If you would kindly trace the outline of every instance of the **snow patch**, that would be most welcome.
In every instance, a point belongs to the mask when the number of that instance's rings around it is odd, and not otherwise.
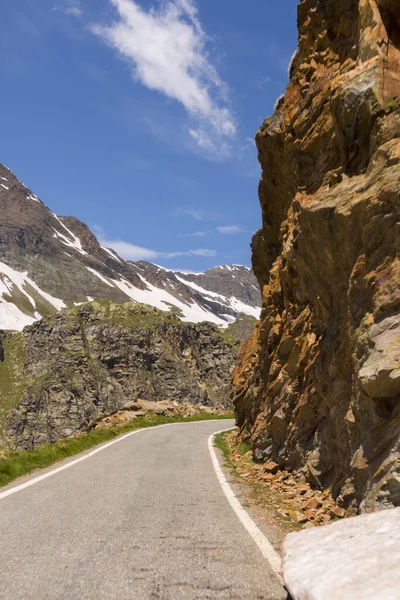
[[[211,298],[215,298],[220,299],[224,301],[227,301],[226,297],[223,296],[217,293],[210,291],[209,291],[193,282],[184,279],[184,278],[180,277],[176,274],[175,276],[180,282],[194,290],[204,295],[206,295]]]
[[[86,266],[86,269],[97,277],[106,284],[111,287],[115,287],[114,285],[103,276],[94,269]]]
[[[122,262],[118,256],[110,249],[103,246],[100,246],[103,250],[109,254],[112,258],[120,263],[122,263]]]
[[[144,284],[146,285],[147,289],[143,290],[138,289],[125,279],[117,280],[112,280],[125,294],[135,302],[147,304],[166,312],[171,311],[171,305],[181,310],[183,316],[180,317],[183,321],[197,323],[206,321],[221,325],[227,326],[227,321],[205,310],[195,302],[191,303],[185,303],[179,300],[166,291],[154,286],[139,275]]]
[[[398,600],[400,587],[400,507],[350,518],[333,524],[289,534],[284,543],[284,552],[283,573],[286,586],[294,600]]]
[[[83,255],[87,255],[87,252],[83,250],[81,242],[78,237],[74,234],[64,225],[60,219],[56,214],[52,213],[61,226],[66,230],[71,237],[72,241],[62,234],[53,228],[54,232],[55,232],[54,237],[60,238],[63,243],[68,246],[73,248]]]
[[[25,288],[29,284],[38,294],[58,310],[60,310],[66,306],[62,300],[53,297],[39,288],[35,282],[28,277],[28,272],[20,272],[13,269],[0,261],[0,329],[22,330],[25,326],[31,324],[43,316],[37,311],[34,312],[34,317],[25,314],[16,306],[8,301],[4,296],[11,296],[13,291],[14,285],[27,298],[34,309],[36,308],[36,303],[33,297],[29,294]]]
[[[232,296],[229,300],[229,306],[237,312],[245,314],[251,316],[256,317],[254,318],[259,319],[261,311],[261,307],[253,307],[244,303],[236,298]]]
[[[224,306],[230,307],[236,312],[255,317],[257,319],[260,317],[261,307],[253,307],[244,303],[233,296],[229,298],[211,291],[209,291],[196,284],[181,277],[176,276],[179,281],[185,285],[207,297]]]
[[[25,314],[21,311],[12,303],[4,302],[0,298],[0,327],[5,330],[22,331],[25,327],[34,323],[36,319]]]
[[[2,183],[0,184],[4,189],[9,190],[9,187],[8,187]]]

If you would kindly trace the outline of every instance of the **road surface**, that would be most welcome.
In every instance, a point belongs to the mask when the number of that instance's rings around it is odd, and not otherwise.
[[[210,434],[234,424],[230,421],[209,421],[174,425],[141,431],[54,475],[5,497],[3,493],[19,484],[0,489],[0,598],[6,600],[84,600],[113,599],[190,600],[194,599],[283,600],[286,595],[267,562],[227,501],[213,468],[207,444]],[[37,473],[21,482],[37,478]],[[46,471],[60,467],[60,463]]]

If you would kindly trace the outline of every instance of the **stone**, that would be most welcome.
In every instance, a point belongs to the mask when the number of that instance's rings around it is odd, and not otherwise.
[[[342,508],[338,506],[334,506],[336,507],[331,508],[328,513],[331,517],[335,517],[342,518],[346,516],[346,511]]]
[[[331,516],[328,514],[322,514],[321,516],[320,514],[320,519],[324,522],[329,522],[331,520]]]
[[[307,501],[306,505],[305,505],[307,509],[311,509],[315,510],[321,507],[323,503],[320,499],[314,496]]]
[[[308,520],[305,514],[302,513],[298,511],[296,511],[293,517],[293,518],[296,522],[300,524],[304,523]]]
[[[276,463],[272,461],[268,461],[270,462],[267,462],[263,465],[264,469],[267,473],[276,474],[279,470],[279,465]]]
[[[307,520],[311,520],[311,519],[315,518],[316,513],[315,509],[307,509],[304,514]]]

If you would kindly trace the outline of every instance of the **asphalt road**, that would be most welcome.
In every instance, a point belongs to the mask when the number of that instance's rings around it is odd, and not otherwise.
[[[229,421],[211,421],[175,425],[142,431],[42,481],[0,499],[0,599],[12,600],[160,599],[164,600],[219,599],[253,600],[257,599],[282,600],[287,596],[258,548],[228,503],[214,471],[207,445],[209,434],[234,424]]]

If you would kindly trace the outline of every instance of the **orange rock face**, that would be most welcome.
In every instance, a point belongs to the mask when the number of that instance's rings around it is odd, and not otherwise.
[[[290,67],[290,81],[285,95],[277,104],[274,115],[265,120],[256,137],[262,171],[259,192],[263,225],[253,238],[253,267],[263,292],[262,319],[248,342],[243,345],[233,379],[233,396],[242,437],[253,444],[255,459],[279,463],[279,467],[295,471],[316,487],[331,490],[339,503],[366,511],[400,504],[400,140],[400,0],[302,0],[298,8],[299,48]]]

